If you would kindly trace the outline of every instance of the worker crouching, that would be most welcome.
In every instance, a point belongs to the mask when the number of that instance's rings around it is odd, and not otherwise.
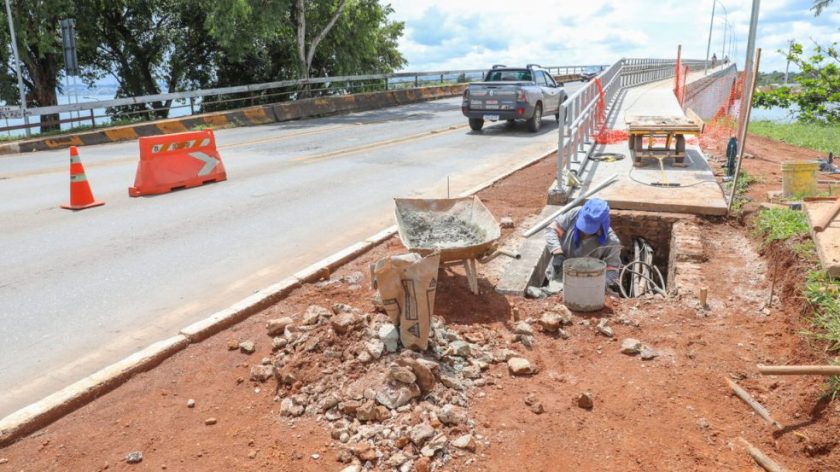
[[[552,285],[562,281],[563,263],[567,258],[590,257],[606,262],[606,289],[614,293],[618,292],[621,246],[621,242],[610,226],[609,206],[605,200],[595,198],[588,201],[583,205],[557,217],[545,230],[545,240],[553,259],[546,270],[546,278]]]

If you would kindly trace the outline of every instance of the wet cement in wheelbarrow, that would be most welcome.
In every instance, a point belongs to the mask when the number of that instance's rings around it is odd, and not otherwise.
[[[446,215],[418,212],[401,212],[403,229],[410,245],[417,248],[446,249],[471,246],[485,242],[487,236],[486,231],[476,225],[454,215]]]

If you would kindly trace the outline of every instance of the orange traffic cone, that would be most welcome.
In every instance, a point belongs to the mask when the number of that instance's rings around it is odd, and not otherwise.
[[[106,203],[95,200],[86,176],[84,168],[80,160],[76,146],[70,146],[70,203],[60,206],[65,209],[78,210],[104,205]]]

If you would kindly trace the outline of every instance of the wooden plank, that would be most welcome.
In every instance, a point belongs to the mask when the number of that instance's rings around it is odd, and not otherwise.
[[[811,230],[811,235],[816,247],[816,251],[823,269],[827,271],[828,275],[835,278],[840,278],[840,218],[835,218],[832,222],[824,231],[818,232]],[[833,204],[833,200],[825,200],[823,201],[808,201],[804,202],[804,209],[810,226],[812,227],[817,218],[823,213],[828,211]]]

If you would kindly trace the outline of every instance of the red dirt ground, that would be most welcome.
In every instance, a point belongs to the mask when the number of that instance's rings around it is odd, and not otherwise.
[[[537,334],[533,350],[516,347],[541,370],[531,378],[510,377],[504,364],[490,366],[496,384],[474,389],[469,408],[482,438],[475,454],[455,453],[443,470],[542,471],[759,470],[736,440],[741,435],[790,470],[840,471],[840,400],[829,404],[820,401],[824,379],[811,377],[760,377],[754,368],[756,363],[824,363],[823,350],[798,334],[806,326],[797,292],[803,273],[783,247],[772,247],[765,256],[782,262],[772,274],[742,227],[703,220],[704,248],[710,260],[702,265],[699,283],[709,287],[709,311],[698,310],[696,300],[611,300],[603,312],[576,316],[567,340]],[[299,316],[309,304],[345,303],[373,312],[366,265],[387,254],[404,251],[394,237],[336,272],[335,277],[357,272],[366,275],[362,284],[306,285],[275,306],[166,360],[160,367],[143,374],[40,431],[0,451],[0,470],[258,470],[303,471],[341,470],[345,465],[337,462],[338,444],[311,418],[303,416],[293,424],[279,415],[272,385],[247,381],[250,366],[271,352],[271,340],[265,333],[265,320],[283,315]],[[512,339],[512,305],[517,307],[521,317],[537,317],[559,301],[555,298],[537,301],[496,295],[489,280],[480,277],[482,296],[469,295],[462,271],[441,271],[435,311],[454,330]],[[517,225],[541,209],[555,165],[550,157],[479,193],[496,217],[511,215]],[[744,163],[750,173],[767,175],[767,187],[779,188],[771,171],[778,171],[778,156],[790,146],[765,143],[749,148],[757,157]],[[723,378],[734,378],[787,427],[776,432],[730,392]],[[656,360],[645,361],[619,353],[620,339],[633,336],[662,353]],[[226,348],[229,339],[256,341],[257,352],[250,356]],[[594,322],[603,316],[610,319],[617,341],[596,334]],[[776,277],[780,301],[764,313],[771,277]],[[577,407],[572,401],[584,390],[595,396],[591,412]],[[547,411],[534,415],[522,400],[530,393],[539,398]],[[143,450],[144,462],[128,466],[124,456],[133,450]],[[320,362],[316,355],[301,377],[318,374]],[[205,426],[208,416],[218,419],[215,425]],[[189,398],[197,400],[194,409],[185,406]]]

